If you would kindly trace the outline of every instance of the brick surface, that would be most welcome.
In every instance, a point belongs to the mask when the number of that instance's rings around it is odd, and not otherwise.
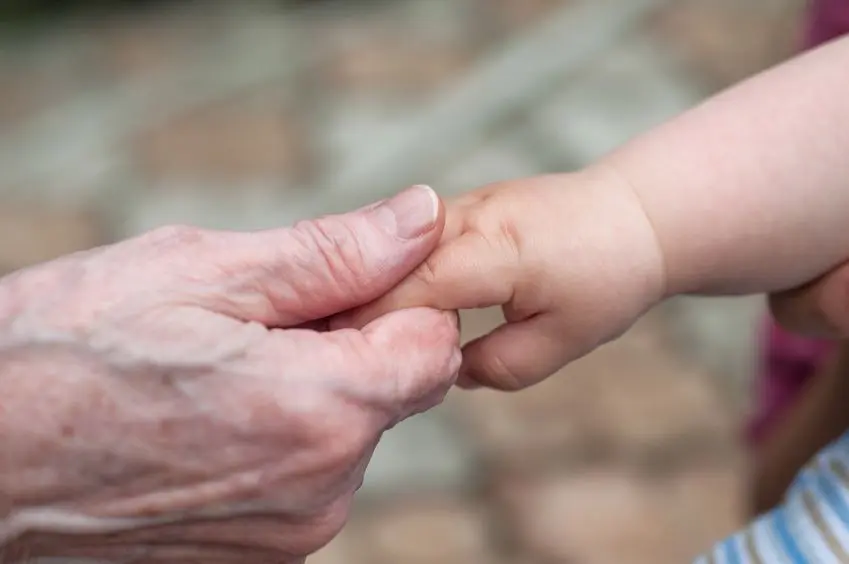
[[[493,562],[492,543],[489,537],[488,515],[485,509],[477,506],[474,502],[458,498],[423,497],[419,498],[414,496],[410,499],[384,508],[378,514],[360,523],[361,536],[359,540],[369,558],[369,563],[392,564],[398,563],[413,564],[487,564]]]
[[[628,335],[621,342],[610,345],[568,367],[563,377],[567,379],[593,381],[587,384],[584,400],[592,405],[596,432],[611,438],[618,452],[639,455],[642,450],[665,450],[670,447],[685,446],[689,443],[718,445],[731,439],[733,430],[728,410],[724,409],[697,370],[687,367],[663,347],[643,350],[629,350]]]
[[[676,489],[664,483],[638,478],[626,471],[601,468],[583,474],[561,475],[531,481],[504,484],[501,493],[512,518],[513,529],[520,542],[543,562],[576,562],[588,564],[618,562],[657,564],[686,562],[705,548],[705,538],[717,539],[739,523],[740,515],[735,503],[704,505],[705,498],[736,499],[737,482],[733,474],[726,470],[717,470],[714,475],[681,477],[690,487],[704,492],[701,499],[676,496]]]
[[[28,266],[56,258],[65,254],[97,246],[105,242],[105,230],[93,214],[85,210],[52,209],[30,204],[3,201],[0,210],[0,275]]]
[[[608,453],[611,446],[595,435],[585,422],[590,407],[578,399],[573,391],[553,379],[521,392],[511,395],[489,391],[459,392],[452,398],[452,404],[478,447],[483,459],[500,471],[509,470],[530,470],[556,462],[563,458],[577,458],[581,460]]]
[[[345,104],[331,104],[319,115],[318,145],[323,171],[336,173],[344,169],[361,157],[364,147],[380,146],[390,136],[404,128],[415,107],[401,101],[391,102],[369,99],[357,102],[350,101]]]
[[[26,52],[21,61],[9,60],[0,53],[0,134],[6,133],[35,119],[44,111],[65,101],[81,87],[79,81],[86,79],[85,75],[74,75],[80,61],[70,54],[65,61],[45,61],[36,53],[32,53],[22,45],[19,50]]]
[[[44,89],[37,79],[20,74],[10,69],[0,72],[0,132],[24,122],[38,110],[44,107],[46,103],[46,95]]]
[[[458,493],[464,491],[475,478],[474,460],[469,456],[470,445],[450,420],[444,407],[439,407],[427,413],[418,415],[407,420],[385,433],[371,460],[360,492],[361,496],[377,497],[391,495],[402,495],[410,491],[425,489]]]
[[[82,95],[100,85],[98,73],[77,43],[60,38],[47,37],[44,42],[21,40],[19,44],[10,38],[0,49],[0,134],[7,133],[40,117],[44,111],[53,109],[57,106],[66,103],[75,96]]]
[[[156,179],[172,177],[219,181],[260,178],[303,179],[311,169],[310,138],[304,124],[293,108],[288,106],[282,92],[274,87],[226,102],[196,109],[163,123],[155,125],[138,136],[135,146],[138,160],[149,177]]]
[[[746,521],[749,509],[745,476],[746,474],[745,461],[740,458],[727,461],[723,466],[697,465],[670,478],[666,485],[667,502],[671,504],[670,517],[678,520],[678,530],[682,536],[686,537],[686,550],[701,552],[714,545],[718,539],[722,539],[740,529]]]
[[[508,134],[489,143],[461,159],[457,166],[448,170],[446,175],[433,184],[434,188],[449,196],[460,193],[498,181],[532,176],[544,171],[537,154],[520,139]]]
[[[140,80],[177,67],[191,52],[189,39],[192,29],[187,27],[175,28],[164,24],[169,20],[165,16],[153,18],[124,20],[103,25],[102,36],[103,45],[102,62],[106,71],[114,74],[120,80]]]
[[[543,383],[514,394],[480,391],[455,394],[450,402],[485,456],[500,468],[515,471],[554,464],[578,465],[595,460],[637,460],[652,465],[652,457],[663,456],[665,465],[689,455],[690,450],[709,450],[711,456],[726,456],[726,449],[732,449],[734,427],[730,411],[723,408],[706,379],[685,364],[666,346],[661,329],[654,320],[647,320],[619,340],[572,364]],[[464,317],[464,327],[474,336],[497,324],[498,314],[490,311],[479,315],[477,321]]]
[[[682,78],[688,70],[674,59],[674,55],[643,36],[637,36],[610,50],[597,60],[592,73],[579,75],[534,110],[531,122],[546,142],[550,160],[564,167],[569,166],[568,158],[582,166],[599,158],[636,136],[692,107],[704,98],[704,88],[697,88]]]
[[[341,92],[359,96],[369,94],[380,98],[397,97],[413,98],[427,94],[455,79],[468,69],[473,59],[472,47],[458,37],[434,37],[420,30],[400,29],[389,22],[383,22],[364,28],[344,28],[328,33],[324,68],[320,69],[320,80],[337,95]]]
[[[190,3],[166,2],[156,6],[136,5],[121,13],[110,14],[87,23],[86,31],[96,42],[92,59],[112,81],[132,81],[140,85],[164,73],[179,72],[180,68],[193,62],[194,58],[203,54],[208,47],[234,31],[234,23],[245,25],[232,17],[227,18],[222,5],[205,5],[201,10]]]
[[[763,296],[717,298],[679,297],[663,306],[670,342],[675,351],[693,365],[700,367],[716,376],[711,383],[726,406],[739,414],[747,411],[750,400],[753,376],[756,372],[760,325],[766,313]]]
[[[254,182],[223,179],[220,183],[162,178],[148,182],[144,196],[132,193],[120,221],[121,236],[131,236],[164,225],[178,223],[217,229],[252,230],[286,226],[301,218],[287,203],[293,192],[283,180],[269,179]],[[301,190],[296,190],[293,195],[298,195]]]
[[[516,33],[538,22],[553,10],[569,3],[574,3],[575,0],[482,0],[481,10],[489,15],[499,29],[504,32]]]
[[[669,7],[661,12],[654,24],[654,32],[668,43],[672,52],[682,57],[715,87],[722,87],[740,80],[780,61],[794,53],[800,38],[800,16],[805,4],[799,0],[759,0],[748,2],[737,2],[733,0],[685,0],[669,3]]]
[[[308,559],[308,564],[374,564],[366,560],[368,554],[364,554],[360,546],[356,541],[356,537],[358,533],[355,526],[349,526],[326,546]]]

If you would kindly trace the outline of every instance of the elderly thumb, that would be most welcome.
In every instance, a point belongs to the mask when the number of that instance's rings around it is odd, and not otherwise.
[[[439,241],[445,221],[440,200],[434,191],[426,186],[414,186],[389,199],[351,213],[325,217],[299,223],[287,231],[289,243],[279,259],[288,265],[278,271],[288,272],[287,279],[278,284],[266,285],[278,316],[275,326],[290,326],[330,316],[365,304],[383,295],[407,276],[433,251]]]

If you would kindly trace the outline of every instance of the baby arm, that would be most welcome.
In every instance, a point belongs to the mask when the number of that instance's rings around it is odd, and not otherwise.
[[[449,310],[501,305],[508,323],[464,348],[463,378],[490,386],[513,389],[530,385],[626,330],[642,313],[662,299],[681,293],[735,293],[770,292],[803,284],[849,258],[849,238],[843,235],[849,212],[849,42],[841,40],[753,78],[631,142],[581,172],[499,183],[471,192],[447,206],[446,227],[439,247],[417,271],[382,299],[337,323],[359,325],[391,309],[425,305]]]
[[[748,81],[630,143],[599,164],[614,167],[637,194],[657,236],[665,261],[667,293],[743,293],[773,291],[793,287],[816,277],[849,257],[849,238],[844,235],[849,217],[849,40],[842,40],[810,53]]]

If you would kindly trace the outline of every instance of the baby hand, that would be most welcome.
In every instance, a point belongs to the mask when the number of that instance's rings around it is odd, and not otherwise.
[[[489,334],[466,345],[461,373],[461,383],[516,390],[540,381],[566,364],[623,333],[639,316],[663,297],[665,281],[662,253],[636,194],[610,170],[598,168],[574,174],[554,175],[493,184],[469,193],[447,205],[445,230],[437,248],[423,264],[386,296],[335,321],[337,325],[359,327],[391,310],[421,306],[450,310],[501,306],[507,322]]]

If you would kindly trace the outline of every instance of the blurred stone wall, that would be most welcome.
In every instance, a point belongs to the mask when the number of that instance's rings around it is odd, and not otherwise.
[[[796,43],[800,2],[795,0],[400,0],[377,2],[303,2],[297,11],[272,2],[175,2],[132,13],[72,20],[60,26],[7,33],[0,41],[0,265],[4,272],[173,222],[239,229],[271,227],[327,211],[347,209],[423,181],[447,196],[494,180],[579,167],[634,135],[695,104],[712,92],[789,56]],[[445,563],[584,564],[681,562],[739,524],[745,509],[744,464],[735,437],[752,363],[752,326],[761,309],[758,299],[678,300],[660,308],[619,341],[578,362],[540,386],[518,394],[453,393],[445,406],[389,432],[374,459],[350,528],[311,564]],[[468,339],[495,326],[501,314],[487,310],[465,316]]]

